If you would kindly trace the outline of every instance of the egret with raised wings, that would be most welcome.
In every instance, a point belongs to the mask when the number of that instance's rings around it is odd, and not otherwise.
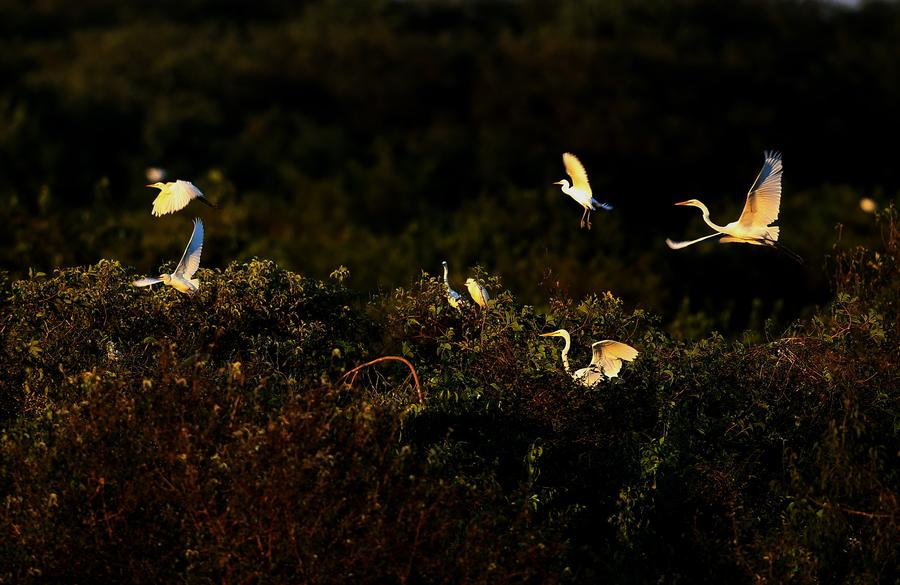
[[[468,278],[465,284],[470,295],[476,304],[477,304],[483,309],[487,308],[488,303],[490,296],[485,288],[473,278]]]
[[[790,256],[795,260],[802,263],[801,257],[778,242],[780,227],[770,225],[778,218],[782,187],[782,155],[778,152],[766,150],[764,164],[756,180],[748,193],[745,205],[739,219],[723,226],[711,222],[708,208],[696,198],[674,204],[680,206],[693,206],[701,209],[703,221],[717,232],[694,240],[677,242],[670,239],[665,240],[670,249],[680,249],[710,238],[718,237],[720,243],[744,243],[774,247]]]
[[[572,181],[572,186],[565,178],[553,184],[562,186],[562,192],[568,195],[585,208],[581,221],[580,227],[591,229],[590,212],[598,209],[611,210],[612,206],[606,203],[602,203],[593,198],[586,171],[584,167],[576,156],[567,152],[562,155],[565,168]]]
[[[446,288],[448,301],[451,306],[461,311],[461,305],[463,302],[462,295],[453,289],[450,285],[448,279],[448,264],[446,260],[442,262],[444,283]]]
[[[152,215],[159,216],[180,210],[187,206],[191,200],[196,199],[211,207],[217,207],[210,202],[198,188],[189,181],[179,180],[166,183],[158,182],[151,184],[145,186],[160,189],[159,193],[153,202]]]
[[[591,387],[601,381],[603,377],[612,378],[617,377],[622,367],[624,361],[631,361],[635,359],[639,352],[634,348],[624,343],[611,340],[598,341],[592,344],[593,358],[587,367],[579,369],[572,373],[567,356],[571,346],[571,338],[569,332],[563,328],[549,333],[541,334],[541,336],[563,337],[565,343],[561,356],[565,371],[571,375],[575,381],[587,387]]]
[[[133,282],[134,286],[141,287],[148,286],[162,282],[166,285],[171,286],[180,292],[190,294],[195,293],[199,288],[200,283],[198,279],[192,278],[199,267],[204,234],[203,222],[196,217],[192,234],[181,259],[172,274],[163,274],[158,278],[147,277]]]

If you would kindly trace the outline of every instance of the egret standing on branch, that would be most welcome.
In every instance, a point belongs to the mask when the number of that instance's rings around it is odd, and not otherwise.
[[[781,183],[782,173],[782,158],[780,153],[773,151],[766,151],[764,164],[755,182],[748,193],[746,203],[739,219],[724,226],[719,226],[711,221],[708,208],[696,198],[674,204],[680,206],[693,206],[701,209],[704,222],[717,232],[691,241],[676,242],[667,238],[666,243],[672,249],[680,249],[710,238],[719,237],[719,243],[745,243],[773,247],[782,251],[802,264],[802,258],[794,252],[777,243],[780,227],[769,225],[778,219],[782,187]]]
[[[473,278],[468,278],[465,284],[472,298],[482,309],[486,309],[490,296],[485,288]]]
[[[448,280],[448,264],[446,260],[442,262],[444,283],[446,288],[448,301],[451,306],[461,311],[462,295],[453,289],[451,287]]]
[[[617,377],[622,367],[623,361],[633,361],[638,354],[636,349],[624,343],[611,340],[602,340],[592,344],[593,357],[589,366],[580,369],[572,373],[567,356],[571,346],[571,340],[569,332],[563,328],[553,332],[541,334],[541,336],[548,336],[562,337],[565,342],[561,355],[564,368],[573,378],[577,382],[587,387],[591,387],[601,381],[604,375],[609,378]]]
[[[567,173],[571,178],[573,183],[570,187],[568,180],[564,179],[553,183],[562,186],[562,191],[583,206],[585,210],[581,219],[580,227],[591,229],[590,212],[600,208],[611,211],[612,206],[606,203],[601,203],[593,198],[586,171],[584,167],[575,155],[567,152],[562,155],[565,168]]]
[[[142,287],[162,282],[166,285],[171,286],[180,292],[190,294],[194,293],[199,289],[200,281],[192,278],[199,266],[202,249],[204,230],[202,220],[195,218],[193,232],[181,259],[172,274],[163,274],[158,278],[147,277],[133,282],[133,286]]]
[[[160,189],[160,192],[153,202],[152,215],[157,216],[175,212],[187,206],[191,200],[197,199],[211,207],[217,207],[208,200],[198,188],[189,181],[177,180],[174,182],[163,183],[159,182],[145,186]]]

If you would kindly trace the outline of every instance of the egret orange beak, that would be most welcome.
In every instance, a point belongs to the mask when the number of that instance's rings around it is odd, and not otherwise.
[[[691,205],[689,204],[692,202],[688,201],[684,201],[680,202],[674,203],[674,205],[679,206]]]
[[[545,333],[539,335],[541,336],[557,336],[557,333],[555,332],[549,332],[551,333]]]
[[[563,183],[563,181],[558,181],[551,184],[555,185],[562,185]]]

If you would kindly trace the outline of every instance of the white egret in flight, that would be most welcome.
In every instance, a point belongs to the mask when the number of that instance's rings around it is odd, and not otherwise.
[[[606,203],[601,203],[593,198],[586,171],[584,167],[575,155],[567,152],[562,155],[565,168],[567,173],[571,178],[573,183],[570,187],[568,180],[563,179],[553,184],[562,186],[562,191],[584,207],[584,212],[581,221],[580,227],[591,229],[590,212],[599,209],[611,210],[612,206]]]
[[[160,189],[160,192],[153,202],[152,215],[157,216],[175,212],[185,207],[192,199],[197,199],[211,207],[217,207],[208,200],[198,188],[189,181],[177,180],[174,182],[163,183],[159,182],[147,185],[145,186]]]
[[[473,278],[468,278],[465,284],[473,300],[483,309],[487,308],[487,306],[490,296],[485,288]]]
[[[192,294],[198,290],[200,283],[198,279],[192,278],[199,266],[202,249],[204,230],[202,221],[196,217],[192,234],[181,259],[172,274],[163,274],[158,278],[147,277],[133,282],[133,286],[142,287],[152,285],[161,282],[183,293]]]
[[[444,282],[447,292],[447,298],[450,305],[456,309],[461,310],[461,305],[463,302],[462,295],[453,289],[451,287],[448,280],[448,264],[446,260],[442,262]]]
[[[563,328],[549,333],[541,334],[541,336],[548,336],[562,337],[565,343],[561,356],[565,370],[572,376],[575,381],[587,387],[591,387],[601,381],[604,375],[609,378],[617,377],[622,367],[624,361],[633,361],[638,354],[636,349],[624,343],[611,340],[598,341],[592,344],[593,356],[589,366],[579,369],[572,373],[567,356],[571,346],[571,340],[569,332]]]
[[[719,243],[744,243],[774,247],[784,252],[795,260],[802,263],[802,258],[794,252],[777,243],[780,227],[769,225],[778,219],[782,187],[781,183],[782,173],[782,158],[780,152],[766,151],[764,164],[756,180],[748,193],[744,208],[738,220],[721,226],[711,222],[708,208],[696,198],[674,204],[680,206],[693,206],[701,209],[704,222],[717,232],[691,241],[676,242],[667,238],[666,243],[672,249],[680,249],[710,238],[719,237]]]

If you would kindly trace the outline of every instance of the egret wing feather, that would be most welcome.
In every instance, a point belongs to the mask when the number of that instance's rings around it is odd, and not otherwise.
[[[202,198],[204,197],[202,191],[191,182],[183,180],[177,180],[175,183],[176,187],[184,191],[188,195],[189,199]]]
[[[157,217],[180,210],[188,204],[190,200],[190,195],[186,190],[176,188],[176,183],[168,183],[160,187],[160,192],[153,202],[152,214]]]
[[[631,361],[637,357],[638,353],[636,349],[624,343],[611,340],[602,340],[592,344],[593,356],[591,363],[592,366],[600,368],[604,375],[611,378],[617,376],[622,367],[623,361]]]
[[[604,357],[599,366],[603,373],[609,378],[617,377],[623,365],[623,361],[619,359]]]
[[[160,192],[154,201],[152,213],[155,217],[175,212],[186,207],[191,200],[203,196],[202,192],[194,185],[190,181],[178,180],[177,181],[168,183],[159,188]]]
[[[620,342],[612,340],[602,340],[592,344],[593,355],[591,364],[596,366],[601,364],[603,359],[617,359],[631,361],[636,358],[639,352],[630,345]]]
[[[756,180],[748,193],[746,203],[737,224],[747,228],[754,227],[759,228],[767,226],[778,219],[782,186],[782,155],[778,152],[768,150],[765,154],[765,162]]]
[[[577,370],[572,376],[577,383],[590,388],[594,386],[602,380],[603,374],[598,368],[591,366]]]
[[[585,168],[576,156],[567,152],[563,154],[563,160],[566,171],[572,180],[574,188],[582,191],[590,195],[592,192],[588,181],[588,177]]]
[[[186,279],[191,279],[199,267],[202,250],[204,232],[203,223],[199,218],[195,218],[193,232],[182,257],[175,271],[175,274],[180,274]]]

